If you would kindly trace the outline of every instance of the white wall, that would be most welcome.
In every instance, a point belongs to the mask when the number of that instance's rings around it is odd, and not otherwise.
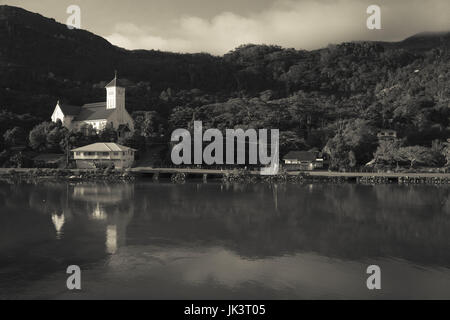
[[[114,163],[116,169],[128,168],[132,166],[134,162],[134,151],[126,151],[124,155],[122,151],[118,151],[117,155],[113,154],[116,152],[109,152],[106,156],[94,154],[95,155],[86,155],[85,152],[77,153],[79,152],[74,152],[74,160],[76,160],[77,166],[79,168],[95,168],[94,162],[109,163]]]
[[[61,109],[58,104],[57,104],[53,113],[51,117],[51,119],[53,122],[57,122],[57,120],[61,120],[62,123],[64,123],[64,115]]]
[[[93,128],[99,131],[104,129],[108,123],[113,123],[113,127],[117,130],[120,125],[127,124],[131,132],[134,132],[134,123],[132,118],[125,107],[125,89],[118,87],[107,88],[107,109],[115,109],[108,119],[100,119],[93,121],[81,121],[73,122],[73,116],[65,116],[60,108],[59,104],[57,104],[51,118],[54,123],[59,119],[67,129],[80,129],[84,123],[85,124],[92,125]]]

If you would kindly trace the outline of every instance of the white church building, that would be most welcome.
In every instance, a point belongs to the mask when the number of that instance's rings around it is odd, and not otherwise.
[[[119,133],[119,135],[133,132],[134,128],[133,119],[127,111],[125,107],[125,89],[117,78],[117,73],[114,78],[110,83],[106,85],[106,102],[92,103],[86,104],[82,106],[76,106],[64,104],[58,102],[50,119],[54,122],[60,120],[64,126],[70,130],[80,130],[87,126],[91,126],[98,131],[102,130],[110,123]]]

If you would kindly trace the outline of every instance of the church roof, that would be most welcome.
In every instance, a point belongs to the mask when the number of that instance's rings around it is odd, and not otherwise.
[[[105,86],[105,88],[112,87],[125,87],[125,81],[122,80],[117,78],[116,76],[114,79]]]
[[[76,121],[80,121],[99,120],[108,119],[110,115],[114,113],[117,109],[106,109],[106,102],[99,102],[101,103],[97,103],[85,104],[82,108],[81,106],[80,111],[79,113],[74,120]]]
[[[65,116],[75,116],[79,114],[82,107],[76,106],[65,104],[59,103],[59,106]]]
[[[109,143],[102,142],[98,143],[95,143],[71,150],[72,151],[81,152],[107,152],[114,151],[112,152],[121,151],[125,151],[132,150],[136,151],[135,149],[120,145],[116,143]]]

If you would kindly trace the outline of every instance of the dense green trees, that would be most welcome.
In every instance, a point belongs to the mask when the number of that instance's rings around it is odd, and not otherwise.
[[[3,136],[5,145],[7,147],[9,147],[26,146],[28,142],[27,138],[27,134],[23,128],[19,127],[14,127],[14,128],[6,130],[6,131]]]
[[[450,166],[450,144],[449,142],[445,148],[444,146],[442,153],[445,158],[446,164],[448,166]]]
[[[32,129],[29,134],[29,146],[34,150],[39,152],[60,153],[66,153],[68,150],[101,141],[106,142],[117,142],[118,139],[116,130],[108,125],[104,130],[98,132],[90,126],[87,126],[78,130],[69,131],[59,122],[44,122],[39,124]]]
[[[153,140],[158,140],[162,138],[167,132],[167,121],[156,112],[154,111],[144,111],[140,112],[135,112],[133,115],[136,134],[141,136],[145,138],[149,143]]]
[[[333,138],[329,139],[324,149],[324,151],[330,155],[331,165],[332,168],[353,168],[357,165],[363,165],[372,159],[374,150],[376,149],[377,145],[376,129],[369,125],[369,121],[358,118],[357,119],[343,123],[338,123],[338,132]]]
[[[379,145],[374,155],[374,160],[378,163],[382,163],[387,164],[393,166],[393,165],[398,166],[400,161],[403,161],[399,151],[401,147],[401,141],[397,140],[395,141],[380,141]]]
[[[427,166],[425,167],[441,166],[445,165],[445,156],[447,151],[444,147],[436,148],[436,146],[430,147],[432,148],[417,145],[413,146],[402,146],[402,141],[386,141],[381,143],[374,154],[374,158],[378,164],[387,164],[393,166],[406,165],[412,168],[416,166]]]
[[[112,124],[112,123],[108,124],[107,124],[105,128],[99,132],[98,137],[100,141],[105,142],[117,142],[118,137],[118,133],[114,128]]]
[[[29,144],[33,150],[63,152],[67,149],[101,140],[121,142],[142,149],[168,145],[173,128],[191,128],[194,120],[202,120],[205,128],[275,128],[280,130],[280,156],[292,149],[307,150],[325,150],[334,169],[349,169],[361,167],[374,158],[376,162],[392,166],[449,165],[448,146],[443,144],[450,136],[450,33],[415,37],[395,43],[356,42],[331,45],[323,49],[311,51],[288,49],[270,45],[243,45],[221,57],[204,54],[179,54],[155,51],[125,51],[112,46],[101,38],[83,31],[70,33],[71,41],[64,37],[54,38],[54,34],[67,34],[67,27],[16,8],[13,13],[3,12],[7,23],[14,26],[8,34],[0,34],[6,45],[0,47],[0,64],[5,66],[0,74],[0,151],[22,142],[20,128],[29,134]],[[136,129],[130,138],[117,137],[116,133],[108,129],[98,134],[90,128],[84,128],[85,135],[75,132],[67,132],[57,124],[41,124],[29,132],[37,124],[48,119],[58,98],[77,105],[104,99],[104,86],[115,68],[127,82],[127,109],[133,113]],[[380,129],[394,129],[400,141],[378,143],[376,135]],[[68,60],[80,62],[76,66],[67,63]],[[433,141],[440,141],[441,147],[433,146]]]
[[[56,153],[61,152],[61,149],[64,148],[64,139],[68,134],[68,130],[62,126],[60,121],[56,123],[50,122],[45,122],[38,125],[30,131],[29,138],[30,147],[35,150],[42,152],[54,152]]]

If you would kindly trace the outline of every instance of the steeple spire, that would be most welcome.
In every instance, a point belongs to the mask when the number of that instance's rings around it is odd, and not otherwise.
[[[117,87],[115,86],[119,87],[120,86],[118,78],[118,73],[116,69],[114,72],[114,77],[106,86],[106,88],[111,87]]]

